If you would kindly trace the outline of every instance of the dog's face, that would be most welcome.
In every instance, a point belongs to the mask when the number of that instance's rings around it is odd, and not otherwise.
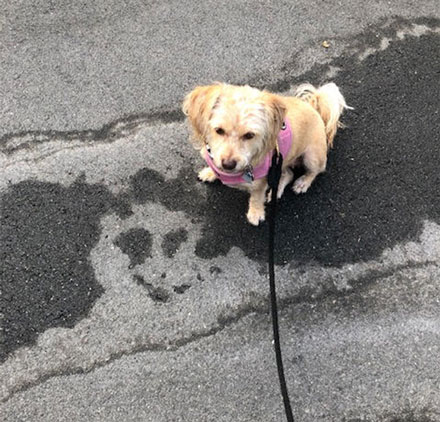
[[[206,146],[216,166],[226,172],[241,172],[249,165],[256,165],[266,153],[275,147],[276,138],[281,128],[285,112],[285,107],[275,95],[247,86],[235,86],[222,84],[198,87],[186,97],[183,106],[183,111],[188,117],[192,125],[197,146],[201,148]]]

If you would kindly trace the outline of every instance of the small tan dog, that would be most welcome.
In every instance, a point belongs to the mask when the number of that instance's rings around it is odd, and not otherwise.
[[[299,86],[293,97],[281,96],[247,86],[236,86],[218,83],[213,85],[197,87],[185,97],[182,111],[187,115],[192,127],[195,146],[209,165],[199,172],[198,176],[201,181],[210,182],[219,179],[224,183],[250,192],[249,210],[246,217],[251,224],[257,225],[265,219],[265,206],[267,186],[267,173],[273,152],[278,144],[283,155],[283,169],[277,196],[281,197],[285,188],[293,179],[293,168],[301,159],[306,173],[294,182],[293,189],[296,193],[305,193],[317,175],[325,171],[328,148],[332,146],[337,129],[341,125],[339,119],[344,109],[349,108],[335,83],[328,83],[317,89],[309,84]]]

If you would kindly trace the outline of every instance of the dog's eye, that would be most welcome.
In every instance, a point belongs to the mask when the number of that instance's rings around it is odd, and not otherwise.
[[[224,129],[220,128],[216,128],[215,130],[218,135],[224,135],[225,133]]]
[[[251,132],[248,132],[244,134],[243,137],[244,139],[249,140],[253,138],[254,138],[255,134]]]

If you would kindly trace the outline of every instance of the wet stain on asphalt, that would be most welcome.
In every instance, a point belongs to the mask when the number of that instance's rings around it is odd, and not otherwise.
[[[179,286],[173,286],[173,290],[178,294],[182,294],[186,292],[192,286],[189,284],[183,284]]]
[[[58,184],[29,181],[22,182],[12,186],[2,198],[0,209],[0,277],[1,283],[0,308],[1,314],[0,361],[4,360],[8,354],[21,346],[34,342],[39,333],[53,327],[73,327],[77,321],[86,316],[96,300],[103,292],[103,288],[96,280],[94,271],[89,261],[90,252],[98,241],[101,232],[100,220],[103,215],[111,210],[124,216],[124,204],[120,203],[108,190],[99,185],[86,184],[81,179],[66,188]]]
[[[400,242],[417,239],[424,219],[440,221],[440,174],[439,170],[440,152],[438,141],[440,126],[437,90],[431,88],[440,83],[438,54],[434,51],[439,35],[431,34],[420,37],[392,42],[386,50],[372,55],[361,62],[354,58],[338,59],[337,64],[342,70],[335,79],[350,105],[355,107],[355,111],[347,113],[342,120],[349,126],[337,135],[334,149],[330,152],[327,172],[318,178],[306,195],[297,196],[288,190],[280,202],[278,218],[277,249],[276,255],[278,264],[294,261],[298,263],[316,263],[327,266],[335,266],[378,258],[384,249]],[[165,181],[158,173],[145,169],[133,177],[133,194],[136,201],[158,201],[171,210],[184,211],[203,225],[202,236],[196,247],[196,253],[199,257],[207,259],[226,254],[233,246],[240,247],[250,259],[264,262],[266,258],[267,224],[254,228],[246,222],[247,195],[218,183],[208,186],[208,199],[201,198],[194,186],[197,169],[186,169],[174,180]]]
[[[135,274],[134,279],[137,284],[147,289],[148,294],[151,299],[155,302],[164,303],[168,301],[170,296],[167,290],[161,287],[156,287],[152,284],[147,282],[143,276]]]
[[[440,123],[437,91],[430,88],[440,83],[440,62],[435,50],[439,35],[429,35],[391,43],[387,50],[370,56],[361,63],[338,63],[343,70],[335,80],[356,111],[347,113],[343,120],[349,127],[338,135],[334,150],[330,152],[328,169],[305,196],[296,197],[291,193],[281,201],[278,238],[280,259],[293,259],[303,262],[316,261],[323,265],[338,265],[377,258],[385,249],[403,241],[416,240],[421,231],[423,219],[440,221],[440,196],[439,181],[440,147],[438,143]]]
[[[143,228],[133,228],[119,235],[115,240],[115,245],[119,247],[124,254],[128,255],[130,262],[129,268],[133,268],[137,265],[144,263],[147,257],[151,257],[152,237],[150,232]]]
[[[170,232],[165,235],[162,244],[162,248],[165,255],[169,258],[173,258],[177,251],[180,247],[182,243],[186,242],[188,237],[188,233],[186,229],[182,228],[175,231]]]

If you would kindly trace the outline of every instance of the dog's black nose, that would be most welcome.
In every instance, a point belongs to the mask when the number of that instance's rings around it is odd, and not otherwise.
[[[235,169],[236,165],[237,165],[237,161],[232,159],[227,159],[229,160],[222,160],[222,167],[227,170],[231,170]]]

